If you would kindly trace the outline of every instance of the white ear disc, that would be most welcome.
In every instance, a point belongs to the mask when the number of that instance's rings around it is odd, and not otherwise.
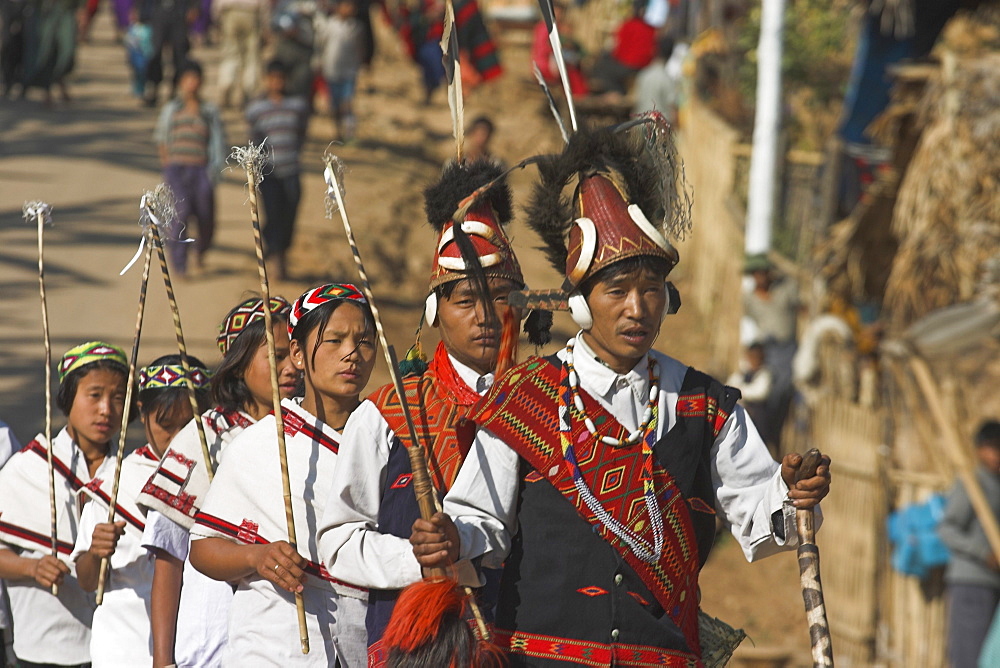
[[[579,291],[575,291],[568,297],[568,303],[570,310],[571,316],[575,323],[584,330],[590,330],[593,326],[593,319],[591,311],[584,296]]]
[[[429,326],[437,326],[437,317],[438,305],[436,292],[432,291],[425,300],[425,308],[424,310],[425,320]]]

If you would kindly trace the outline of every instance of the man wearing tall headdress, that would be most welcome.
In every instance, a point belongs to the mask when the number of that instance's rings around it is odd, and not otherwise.
[[[503,313],[510,291],[524,287],[521,270],[503,227],[512,217],[511,190],[502,182],[472,204],[459,227],[451,218],[462,202],[478,188],[500,176],[501,168],[488,160],[447,166],[440,181],[425,191],[425,207],[429,222],[438,232],[425,311],[425,322],[438,329],[441,340],[425,372],[404,378],[406,397],[428,464],[431,480],[440,497],[449,489],[472,443],[472,427],[463,417],[493,382],[501,341]],[[409,539],[413,522],[419,515],[406,448],[411,444],[403,409],[392,384],[377,389],[352,415],[346,427],[328,506],[319,528],[319,548],[331,576],[372,590],[367,622],[370,662],[384,662],[379,642],[401,589],[421,578],[421,569],[412,555]]]
[[[609,130],[575,134],[562,155],[541,160],[542,179],[529,210],[529,223],[545,240],[550,260],[564,276],[569,309],[580,330],[555,357],[529,359],[499,379],[468,416],[477,424],[473,448],[444,502],[444,513],[414,523],[414,553],[425,568],[442,567],[459,559],[480,560],[483,567],[503,567],[494,638],[514,666],[701,666],[698,618],[698,575],[714,542],[716,516],[722,517],[751,561],[795,545],[794,508],[814,505],[829,491],[828,461],[817,476],[796,484],[793,477],[802,460],[795,454],[776,464],[738,403],[739,392],[653,349],[663,318],[677,303],[677,294],[665,279],[680,258],[664,235],[684,225],[688,205],[664,122],[654,116],[624,132]],[[573,183],[572,198],[562,194]]]

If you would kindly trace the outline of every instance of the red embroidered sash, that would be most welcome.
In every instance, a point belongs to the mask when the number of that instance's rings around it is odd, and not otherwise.
[[[672,477],[658,463],[654,463],[654,483],[664,522],[665,536],[664,550],[658,562],[650,564],[638,560],[627,545],[601,524],[580,496],[563,461],[558,432],[559,367],[536,357],[523,363],[504,376],[469,416],[480,428],[487,429],[513,449],[554,486],[576,509],[579,515],[598,530],[603,539],[615,548],[639,576],[669,616],[683,632],[690,648],[699,652],[697,617],[697,583],[699,563],[696,539],[688,505]],[[583,420],[573,419],[571,436],[584,480],[594,495],[613,517],[652,544],[653,538],[641,481],[642,453],[639,445],[617,448],[604,445],[586,432]],[[599,433],[619,438],[628,432],[589,395],[581,391],[586,411],[593,421]]]
[[[432,481],[436,489],[442,492],[449,490],[469,450],[474,436],[474,425],[463,419],[479,396],[461,380],[448,358],[446,349],[440,344],[428,368],[421,376],[411,376],[403,379],[407,402],[425,452]],[[410,436],[403,409],[393,386],[389,384],[381,388],[369,397],[403,445],[410,445]]]

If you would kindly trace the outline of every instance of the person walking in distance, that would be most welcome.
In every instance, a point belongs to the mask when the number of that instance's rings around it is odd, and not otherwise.
[[[178,88],[178,95],[163,107],[154,134],[166,183],[172,190],[177,200],[177,217],[182,225],[173,230],[174,238],[168,240],[171,261],[175,270],[183,277],[188,274],[188,242],[184,226],[192,216],[196,222],[196,256],[193,272],[200,274],[204,267],[205,254],[211,245],[214,234],[215,218],[214,188],[225,162],[226,146],[221,119],[217,107],[201,100],[202,67],[193,60],[182,65]]]
[[[305,137],[309,114],[307,101],[302,97],[286,95],[284,91],[287,79],[285,65],[275,59],[268,64],[265,80],[266,93],[247,107],[246,114],[252,140],[268,146],[269,168],[265,169],[260,188],[266,216],[266,223],[263,232],[267,258],[271,261],[275,276],[280,280],[286,279],[286,253],[291,244],[301,192],[300,177],[300,153]]]

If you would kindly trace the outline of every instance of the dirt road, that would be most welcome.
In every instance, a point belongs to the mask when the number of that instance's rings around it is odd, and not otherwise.
[[[23,201],[41,199],[53,206],[53,225],[46,232],[46,269],[54,358],[70,346],[89,339],[104,339],[130,347],[139,281],[139,268],[118,276],[139,242],[138,207],[141,194],[161,181],[151,133],[157,115],[130,96],[123,48],[112,42],[109,15],[102,12],[95,26],[93,42],[81,47],[72,87],[74,102],[47,110],[36,100],[2,102],[0,108],[0,287],[4,309],[0,324],[0,415],[24,442],[41,429],[44,416],[43,367],[34,228],[21,218]],[[381,51],[372,78],[362,80],[358,99],[359,141],[335,150],[347,165],[347,205],[385,315],[391,341],[401,352],[410,346],[425,292],[433,235],[424,221],[420,190],[434,180],[452,150],[450,117],[441,91],[431,107],[421,106],[418,74],[390,33],[381,29]],[[748,630],[758,646],[788,646],[797,664],[807,661],[808,649],[794,558],[786,554],[749,567],[732,540],[723,543],[702,574],[704,609]],[[211,365],[219,358],[214,340],[220,317],[246,292],[256,289],[256,272],[243,173],[236,169],[226,174],[217,192],[217,239],[204,276],[176,283],[189,351]],[[312,284],[327,280],[352,281],[356,276],[339,222],[324,219],[321,155],[334,131],[329,120],[318,115],[312,119],[305,156],[304,192],[288,282],[274,284],[271,290],[292,299]],[[506,76],[471,93],[466,118],[485,111],[497,124],[495,152],[510,163],[534,153],[559,149],[560,138],[528,73],[526,49],[505,50]],[[711,372],[720,374],[699,344],[711,333],[690,308],[666,321],[658,348]],[[139,362],[176,350],[173,331],[161,280],[153,271]],[[515,222],[511,232],[531,287],[557,286],[560,279],[535,249],[537,241],[521,222]],[[193,53],[207,65],[205,97],[213,99],[218,49],[201,49]],[[225,112],[228,143],[246,142],[246,127],[237,111]],[[511,176],[517,202],[523,202],[535,174],[525,171]],[[573,331],[568,318],[558,318],[554,341],[561,343]],[[378,366],[370,388],[387,380],[384,368]],[[435,343],[433,332],[424,334],[427,349]],[[686,290],[681,262],[679,288]]]

